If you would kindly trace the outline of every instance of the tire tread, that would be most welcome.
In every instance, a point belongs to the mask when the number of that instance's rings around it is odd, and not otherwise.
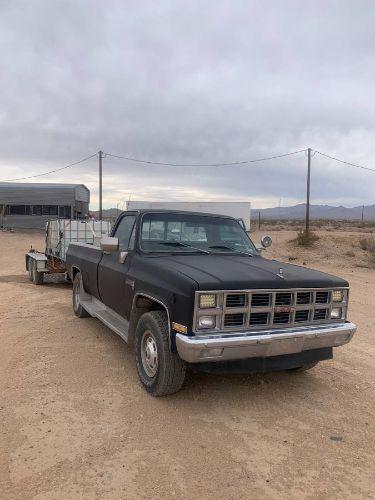
[[[73,310],[75,315],[80,318],[85,318],[90,317],[90,314],[83,308],[81,304],[79,304],[79,306],[76,311],[74,307],[74,289],[76,285],[77,287],[77,282],[80,282],[81,278],[81,274],[78,272],[75,276],[73,282],[73,289],[72,300]]]
[[[177,353],[171,352],[169,344],[168,329],[168,322],[167,315],[162,311],[151,311],[143,314],[138,323],[136,335],[142,333],[142,325],[147,321],[154,323],[161,334],[161,341],[163,344],[163,355],[165,364],[164,369],[159,372],[157,381],[155,385],[150,387],[143,384],[148,392],[155,396],[161,396],[173,394],[181,389],[185,378],[186,366]],[[137,361],[137,369],[139,370]]]

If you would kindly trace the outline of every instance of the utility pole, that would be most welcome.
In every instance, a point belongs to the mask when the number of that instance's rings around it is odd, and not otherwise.
[[[361,218],[362,226],[364,222],[364,208],[365,208],[363,204]]]
[[[308,160],[307,181],[307,186],[306,207],[306,226],[305,228],[306,236],[308,236],[310,228],[310,184],[311,164],[311,148],[308,148],[307,153],[308,151]]]
[[[103,153],[101,150],[98,152],[99,158],[99,220],[102,220],[102,163]]]

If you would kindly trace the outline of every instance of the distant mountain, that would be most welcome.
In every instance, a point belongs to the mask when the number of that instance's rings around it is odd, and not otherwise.
[[[108,209],[103,209],[102,214],[103,212],[103,218],[115,218],[124,210],[120,210],[115,208],[110,208]],[[94,211],[90,210],[90,214],[97,218],[99,217],[99,211]]]
[[[337,207],[328,205],[310,205],[310,217],[313,219],[348,220],[361,220],[363,206],[359,206],[351,208],[340,206]],[[306,204],[298,204],[298,205],[287,207],[278,207],[262,209],[252,209],[252,216],[253,218],[259,211],[263,219],[296,220],[305,218]],[[371,221],[375,221],[375,205],[364,206],[364,220]]]
[[[350,208],[342,206],[337,207],[328,205],[310,205],[310,215],[311,219],[349,220],[361,220],[362,212],[362,206]],[[293,220],[305,219],[306,204],[298,204],[298,205],[287,207],[278,207],[262,209],[251,208],[253,221],[260,211],[262,219]],[[375,205],[364,206],[364,221],[375,221]],[[116,218],[122,211],[114,208],[103,209],[103,218]],[[90,213],[96,217],[100,216],[98,211],[90,211]]]

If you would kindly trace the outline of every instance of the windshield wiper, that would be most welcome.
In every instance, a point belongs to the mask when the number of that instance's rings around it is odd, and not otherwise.
[[[233,251],[233,252],[253,257],[253,254],[235,249],[235,248],[225,245],[212,245],[214,246],[209,246],[210,249],[221,249]]]
[[[210,252],[201,248],[196,247],[177,241],[169,241],[167,242],[160,242],[160,244],[168,246],[179,246],[193,249],[194,250],[207,254],[210,254]]]

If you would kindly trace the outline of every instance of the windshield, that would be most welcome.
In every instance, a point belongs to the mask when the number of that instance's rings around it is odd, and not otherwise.
[[[249,255],[258,255],[257,250],[245,231],[237,221],[233,219],[190,214],[166,213],[150,213],[143,216],[140,238],[140,246],[142,250],[147,252],[200,253],[235,253]]]

